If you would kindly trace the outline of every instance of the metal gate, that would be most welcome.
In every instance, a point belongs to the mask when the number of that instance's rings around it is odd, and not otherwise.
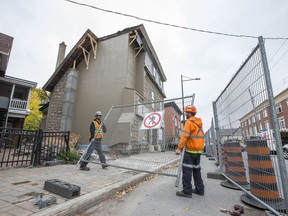
[[[7,128],[0,128],[0,167],[20,166],[35,165],[33,166],[42,165],[57,159],[57,155],[62,151],[69,151],[69,138],[70,132],[44,132],[41,130],[36,131]]]

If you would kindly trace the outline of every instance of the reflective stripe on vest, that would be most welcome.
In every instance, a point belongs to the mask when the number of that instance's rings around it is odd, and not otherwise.
[[[95,139],[103,138],[103,135],[102,124],[100,124],[96,121],[94,121],[95,129]]]
[[[203,139],[206,137],[204,136],[200,136],[198,135],[201,131],[204,135],[204,132],[202,128],[200,128],[197,126],[199,128],[195,136],[194,134],[193,137],[190,132],[182,130],[182,132],[183,132],[189,135],[189,138],[198,138]]]
[[[202,151],[198,151],[190,150],[185,150],[186,152],[196,154],[202,154]]]
[[[192,123],[198,127],[198,131],[197,131],[196,135],[192,135],[194,136],[190,135],[189,138],[196,138],[203,139],[206,137],[204,136],[199,136],[199,134],[201,131],[203,135],[204,133],[204,132],[202,128],[203,127],[200,127],[196,124],[194,120],[192,120]]]

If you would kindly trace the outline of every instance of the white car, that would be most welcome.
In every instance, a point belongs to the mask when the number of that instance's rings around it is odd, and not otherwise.
[[[288,159],[288,144],[286,144],[284,143],[283,147],[283,151],[284,157],[287,161]]]

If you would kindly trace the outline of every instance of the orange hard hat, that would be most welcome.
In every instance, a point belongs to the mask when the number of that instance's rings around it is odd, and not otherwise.
[[[188,105],[186,106],[184,111],[187,112],[193,113],[197,113],[197,110],[195,106],[191,105]]]

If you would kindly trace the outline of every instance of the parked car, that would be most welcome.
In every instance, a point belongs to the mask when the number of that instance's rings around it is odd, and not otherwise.
[[[288,144],[284,144],[283,147],[283,151],[284,157],[287,161],[288,159]]]

